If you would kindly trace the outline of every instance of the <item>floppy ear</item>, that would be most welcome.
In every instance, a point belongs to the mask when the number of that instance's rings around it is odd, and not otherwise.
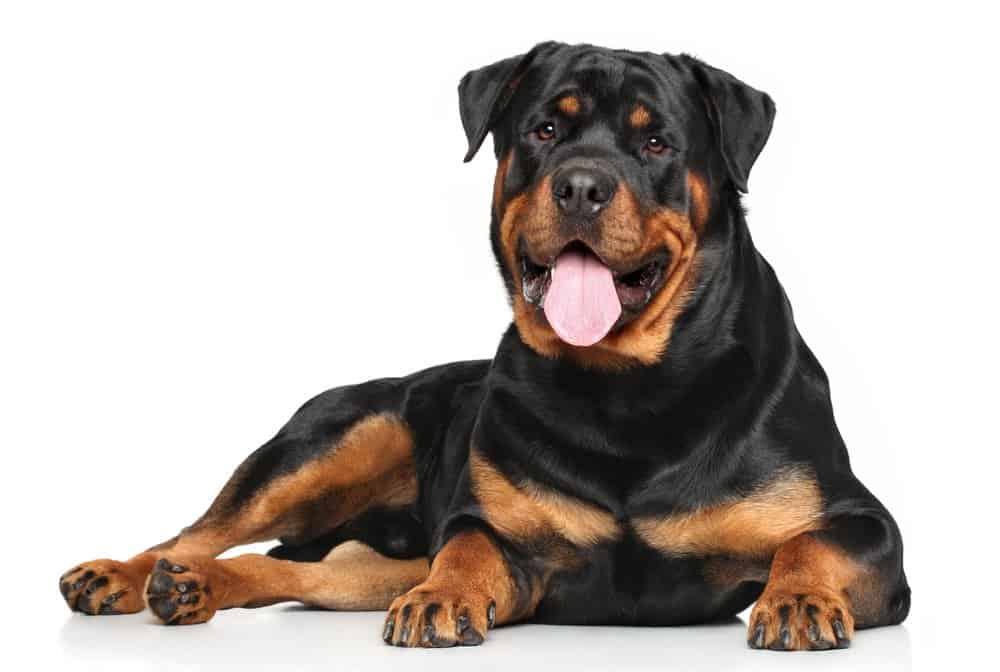
[[[775,105],[768,94],[751,87],[724,71],[708,65],[688,55],[683,55],[691,66],[706,99],[706,104],[718,145],[734,185],[743,193],[747,193],[747,182],[751,168],[762,150],[770,134],[775,114]]]
[[[549,42],[539,44],[525,54],[509,58],[467,73],[462,79],[458,87],[461,118],[468,141],[468,150],[463,161],[468,162],[474,157],[486,136],[495,126],[516,90],[521,78],[541,51],[552,47],[556,43]]]

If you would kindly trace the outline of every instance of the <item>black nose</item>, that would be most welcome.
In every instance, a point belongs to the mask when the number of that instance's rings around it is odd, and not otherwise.
[[[590,167],[568,167],[557,171],[553,178],[552,185],[553,195],[561,210],[568,215],[576,215],[591,216],[596,214],[611,201],[617,186],[617,181],[610,175],[602,170]]]

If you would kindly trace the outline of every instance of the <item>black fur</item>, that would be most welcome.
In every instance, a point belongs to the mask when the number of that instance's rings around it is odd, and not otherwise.
[[[534,618],[553,623],[671,624],[701,622],[739,613],[761,593],[760,579],[723,586],[708,584],[703,573],[705,558],[670,558],[646,546],[626,525],[635,516],[686,512],[747,491],[788,465],[807,465],[815,474],[824,498],[826,528],[820,535],[875,571],[888,596],[877,617],[861,625],[899,623],[910,606],[899,532],[890,514],[852,473],[847,452],[834,420],[827,376],[795,327],[789,302],[771,267],[754,247],[739,200],[751,168],[766,141],[775,112],[770,97],[692,58],[544,43],[528,53],[467,74],[459,88],[470,159],[491,130],[498,158],[516,147],[503,195],[520,193],[567,158],[587,153],[612,162],[640,201],[685,210],[690,206],[681,176],[688,169],[705,176],[711,187],[710,215],[700,241],[698,281],[658,363],[616,371],[584,368],[567,358],[543,358],[524,343],[514,325],[506,331],[492,360],[449,364],[401,378],[380,380],[326,392],[306,404],[274,439],[256,452],[237,474],[240,485],[232,504],[237,507],[267,482],[321,454],[350,425],[370,413],[390,411],[402,418],[415,434],[420,498],[411,510],[373,511],[337,530],[273,549],[276,557],[314,561],[345,538],[360,538],[395,558],[437,551],[455,531],[469,525],[488,526],[469,485],[467,460],[471,443],[507,475],[522,476],[611,512],[627,528],[622,540],[579,551],[586,556],[582,567],[554,577]],[[598,108],[588,126],[561,128],[565,140],[553,147],[538,147],[528,132],[546,117],[546,105],[571,81],[592,94]],[[658,130],[676,150],[671,159],[655,163],[635,153],[636,138],[615,130],[616,100],[647,100]],[[517,579],[527,583],[538,550],[499,539]],[[493,245],[510,294],[520,292],[503,256],[494,212]]]

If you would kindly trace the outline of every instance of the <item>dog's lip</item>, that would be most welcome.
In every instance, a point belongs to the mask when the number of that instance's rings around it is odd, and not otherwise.
[[[530,265],[541,271],[550,270],[559,256],[570,247],[579,247],[595,257],[604,265],[610,269],[616,281],[658,263],[665,265],[669,258],[669,253],[665,247],[647,254],[638,261],[625,265],[621,263],[611,262],[584,241],[579,239],[575,239],[570,241],[556,252],[544,259],[540,259],[530,250],[524,244],[520,245],[519,256],[523,272],[525,265]]]
[[[571,247],[582,248],[611,270],[623,312],[616,328],[627,322],[644,308],[665,284],[670,256],[667,248],[661,248],[626,266],[608,264],[604,258],[583,241],[573,240],[565,245],[545,263],[539,263],[536,256],[522,244],[520,256],[522,295],[528,303],[538,306],[543,305],[551,280],[551,271],[557,257]]]

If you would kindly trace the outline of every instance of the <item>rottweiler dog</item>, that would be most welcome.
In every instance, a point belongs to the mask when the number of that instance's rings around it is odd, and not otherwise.
[[[148,607],[166,625],[209,621],[217,610],[294,601],[339,610],[389,609],[381,637],[389,644],[422,648],[480,644],[493,626],[525,621],[559,624],[694,624],[730,617],[752,604],[747,641],[757,649],[817,650],[847,647],[856,629],[903,622],[910,604],[898,527],[884,507],[855,477],[834,419],[826,374],[795,327],[790,304],[772,269],[753,245],[741,204],[751,168],[768,138],[776,108],[768,95],[695,58],[545,42],[522,54],[467,73],[458,88],[469,161],[491,132],[498,161],[491,206],[491,242],[514,316],[492,360],[461,362],[324,392],[303,405],[280,431],[242,463],[203,516],[176,536],[125,562],[103,559],[79,564],[60,578],[60,591],[72,610],[94,615],[132,613]],[[279,538],[269,554],[214,559],[232,546]]]

